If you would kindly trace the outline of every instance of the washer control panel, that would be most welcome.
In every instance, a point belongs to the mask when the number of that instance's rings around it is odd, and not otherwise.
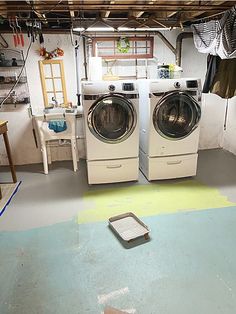
[[[187,80],[186,83],[187,88],[198,88],[198,81],[196,80]]]
[[[122,86],[122,90],[127,91],[134,91],[134,84],[132,83],[123,83]]]

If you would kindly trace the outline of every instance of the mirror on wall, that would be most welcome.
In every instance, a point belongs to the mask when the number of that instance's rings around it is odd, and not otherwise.
[[[45,108],[60,107],[65,107],[67,104],[67,97],[64,71],[63,60],[44,60],[39,62],[41,81]]]

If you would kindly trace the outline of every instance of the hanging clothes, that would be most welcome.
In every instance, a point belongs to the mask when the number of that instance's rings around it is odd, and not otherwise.
[[[205,78],[205,80],[202,91],[204,93],[208,93],[210,90],[214,80],[215,75],[217,71],[221,60],[220,57],[211,55],[209,53],[207,60],[207,70]]]
[[[218,95],[223,98],[231,98],[235,96],[236,96],[236,81],[235,77],[236,69],[236,58],[232,59],[225,59],[220,61],[217,72],[216,72],[212,85],[210,89],[211,93],[213,93]]]
[[[193,31],[193,37],[195,46],[199,52],[203,53],[207,53],[220,56],[222,60],[223,59],[236,58],[236,9],[234,6],[233,8],[225,12],[221,19],[217,20],[212,20],[207,22],[203,22],[198,24],[192,24],[191,27]]]
[[[235,58],[236,56],[236,11],[235,7],[231,9],[232,10],[226,12],[226,21],[221,33],[220,34],[219,46],[217,50],[217,54],[221,57],[221,59]]]
[[[219,44],[219,39],[217,35],[220,29],[220,21],[218,20],[214,20],[210,21],[197,24],[192,24],[191,27],[193,31],[193,37],[195,46],[200,53],[206,53],[214,55],[218,54],[216,52],[216,51]]]

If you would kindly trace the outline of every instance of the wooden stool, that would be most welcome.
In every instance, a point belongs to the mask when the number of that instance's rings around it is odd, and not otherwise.
[[[17,182],[16,174],[14,165],[12,159],[12,158],[9,141],[8,139],[7,130],[8,132],[7,125],[8,121],[4,121],[0,120],[0,135],[3,135],[5,145],[8,159],[11,172],[13,183]],[[0,198],[2,198],[1,187],[0,189]]]

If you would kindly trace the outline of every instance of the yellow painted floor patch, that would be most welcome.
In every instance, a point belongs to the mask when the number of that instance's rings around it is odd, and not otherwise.
[[[233,203],[227,200],[227,198],[219,193],[218,189],[206,186],[194,180],[188,180],[183,182],[173,183],[137,185],[126,187],[108,188],[85,193],[84,200],[88,209],[78,213],[78,223],[84,223],[100,221],[104,221],[112,216],[131,211],[140,217],[179,212],[180,211],[189,211],[232,206],[236,205],[236,203]]]

